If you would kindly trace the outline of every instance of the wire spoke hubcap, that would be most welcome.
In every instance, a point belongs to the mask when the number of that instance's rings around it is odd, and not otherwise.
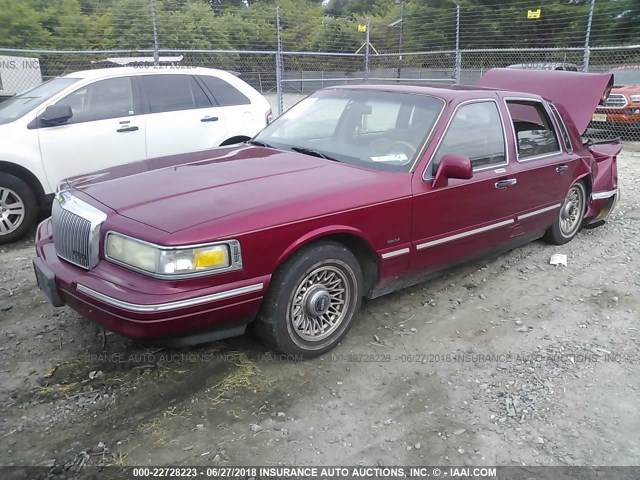
[[[316,342],[322,340],[332,334],[343,322],[349,309],[351,288],[346,274],[340,269],[334,266],[326,265],[314,269],[300,282],[292,298],[288,313],[290,322],[296,334],[305,341]]]
[[[579,226],[584,208],[584,197],[582,191],[579,186],[574,186],[568,193],[560,212],[560,228],[563,235],[567,237],[571,236],[576,231]]]
[[[25,216],[25,207],[23,202],[19,195],[11,189],[4,187],[0,187],[0,235],[4,235],[14,232],[22,223]]]

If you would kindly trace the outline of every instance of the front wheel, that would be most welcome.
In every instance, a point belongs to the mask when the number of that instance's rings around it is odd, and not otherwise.
[[[19,239],[25,235],[36,219],[37,215],[37,204],[35,195],[30,188],[24,181],[17,177],[6,173],[0,173],[0,244],[5,244]]]
[[[586,208],[586,191],[583,182],[576,182],[569,190],[566,196],[557,218],[547,231],[545,237],[549,242],[557,245],[561,245],[569,242],[575,237],[579,230],[583,220]]]
[[[358,262],[350,250],[341,244],[327,241],[308,246],[291,256],[278,270],[273,276],[269,290],[263,301],[263,305],[257,321],[257,332],[268,346],[283,353],[306,357],[316,356],[326,352],[335,346],[349,330],[360,307],[363,291],[362,273]]]

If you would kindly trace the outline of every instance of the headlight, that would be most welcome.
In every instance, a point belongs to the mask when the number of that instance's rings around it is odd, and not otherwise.
[[[107,235],[105,250],[105,255],[108,260],[157,277],[176,278],[183,278],[239,269],[242,265],[240,246],[238,240],[230,240],[222,242],[184,247],[163,247],[131,238],[110,231]]]
[[[630,98],[632,102],[640,102],[640,95],[631,95]]]

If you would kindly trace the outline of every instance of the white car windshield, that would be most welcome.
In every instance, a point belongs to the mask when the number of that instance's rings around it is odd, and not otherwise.
[[[384,91],[380,89],[345,89],[341,88],[321,91],[305,99],[285,113],[254,138],[253,142],[337,161],[379,170],[410,171],[425,141],[430,134],[445,104],[441,98],[419,94]]]
[[[0,125],[12,122],[20,118],[40,105],[44,102],[70,85],[80,80],[76,78],[63,77],[65,78],[54,78],[40,85],[8,99],[0,104]]]

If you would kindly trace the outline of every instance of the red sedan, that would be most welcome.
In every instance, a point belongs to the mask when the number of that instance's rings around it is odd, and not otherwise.
[[[421,281],[443,269],[478,257],[500,253],[541,237],[559,245],[571,240],[584,225],[598,225],[605,220],[618,198],[616,158],[621,146],[614,143],[594,144],[581,138],[598,104],[611,89],[611,74],[504,70],[490,70],[476,86],[423,87],[394,85],[350,86],[322,90],[299,103],[246,144],[139,162],[67,181],[57,193],[51,216],[38,227],[34,265],[39,286],[55,306],[67,305],[109,329],[129,337],[177,345],[192,344],[242,334],[248,322],[256,322],[258,332],[270,347],[286,353],[313,357],[334,347],[353,325],[363,297],[374,298]]]

